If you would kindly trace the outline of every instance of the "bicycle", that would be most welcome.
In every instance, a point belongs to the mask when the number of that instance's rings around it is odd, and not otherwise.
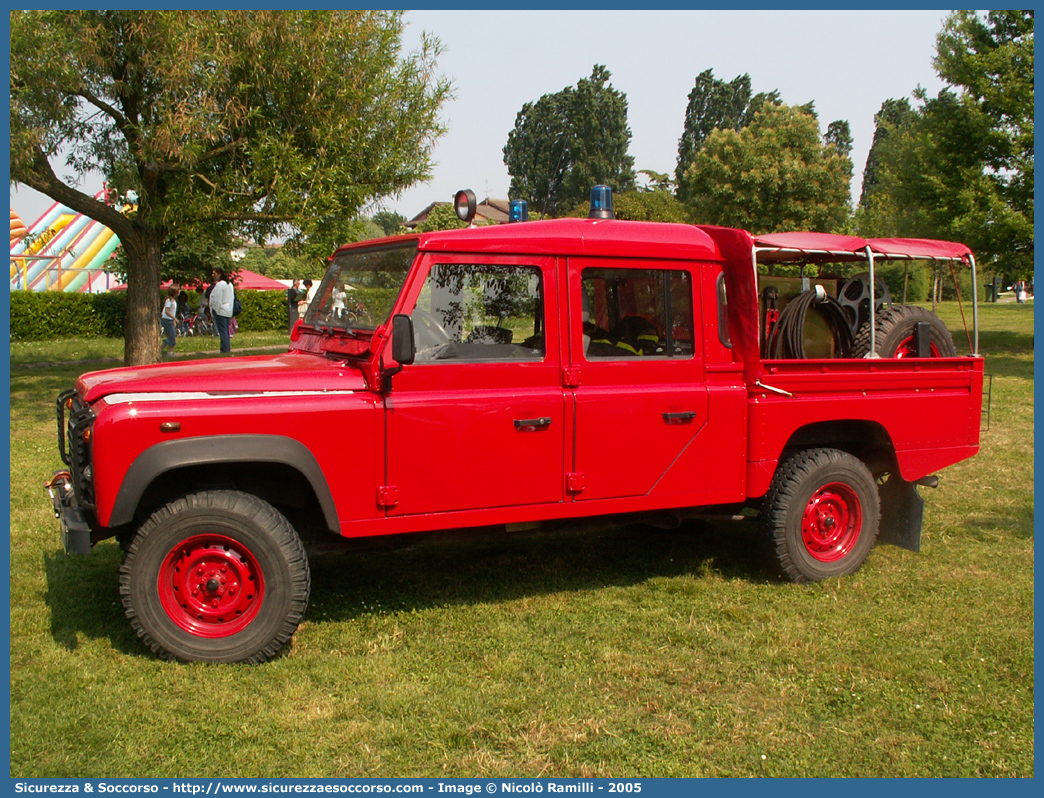
[[[195,313],[186,320],[187,335],[216,335],[216,331],[212,322],[206,314]]]

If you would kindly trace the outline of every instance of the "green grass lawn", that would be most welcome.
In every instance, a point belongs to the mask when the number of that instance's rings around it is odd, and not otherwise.
[[[987,305],[981,309],[981,348],[993,377],[992,422],[976,458],[943,471],[939,489],[927,491],[922,553],[881,545],[857,575],[806,587],[773,579],[758,553],[754,523],[694,525],[670,532],[635,526],[598,532],[448,543],[405,550],[323,555],[314,559],[311,606],[286,655],[260,667],[181,665],[158,661],[137,642],[119,604],[117,545],[105,541],[88,557],[65,557],[42,482],[58,467],[53,399],[85,366],[38,367],[39,362],[123,356],[117,345],[11,346],[11,775],[15,777],[412,776],[894,776],[1033,776],[1033,305]],[[956,307],[940,308],[958,341]]]
[[[57,341],[12,342],[10,352],[12,367],[55,362],[85,362],[90,367],[110,367],[110,364],[97,364],[89,362],[111,360],[117,365],[122,364],[124,355],[124,343],[122,338],[73,338]],[[285,348],[289,346],[289,338],[286,333],[278,331],[265,332],[240,332],[231,338],[233,354],[254,354],[254,350],[279,346]],[[165,360],[175,360],[219,355],[219,339],[215,336],[184,336],[176,339],[175,353]]]

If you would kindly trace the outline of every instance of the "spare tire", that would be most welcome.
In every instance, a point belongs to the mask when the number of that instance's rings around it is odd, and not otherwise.
[[[915,335],[916,324],[924,322],[929,325],[931,357],[957,357],[957,351],[949,331],[941,320],[928,310],[916,306],[896,305],[876,315],[876,350],[879,357],[892,358],[917,357]],[[855,338],[854,357],[863,357],[870,352],[870,324],[866,323],[859,330]]]

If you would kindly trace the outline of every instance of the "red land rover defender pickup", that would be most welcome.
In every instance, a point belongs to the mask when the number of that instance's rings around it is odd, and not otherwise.
[[[115,536],[126,549],[119,587],[125,611],[140,638],[158,655],[179,660],[260,662],[273,656],[291,639],[306,609],[311,581],[301,533],[318,530],[348,538],[650,512],[681,518],[721,505],[758,507],[767,548],[785,577],[804,582],[857,571],[879,538],[918,550],[922,505],[914,484],[932,484],[936,471],[978,452],[984,362],[976,355],[956,357],[951,338],[934,316],[898,305],[886,310],[871,293],[868,319],[817,357],[762,359],[766,328],[759,313],[756,262],[850,262],[910,256],[974,263],[967,248],[946,242],[876,241],[812,234],[753,237],[742,230],[593,218],[540,221],[396,237],[340,247],[286,354],[124,368],[85,374],[57,400],[60,453],[68,467],[48,483],[66,551],[87,554],[96,541]]]

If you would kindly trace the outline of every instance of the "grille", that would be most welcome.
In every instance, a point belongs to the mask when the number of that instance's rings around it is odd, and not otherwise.
[[[60,394],[57,401],[57,412],[59,447],[61,458],[69,467],[76,500],[80,507],[91,509],[95,507],[93,480],[86,474],[91,462],[91,445],[89,437],[85,440],[84,432],[90,430],[94,422],[94,414],[88,406],[83,403],[74,389]],[[69,412],[66,420],[67,408]]]

